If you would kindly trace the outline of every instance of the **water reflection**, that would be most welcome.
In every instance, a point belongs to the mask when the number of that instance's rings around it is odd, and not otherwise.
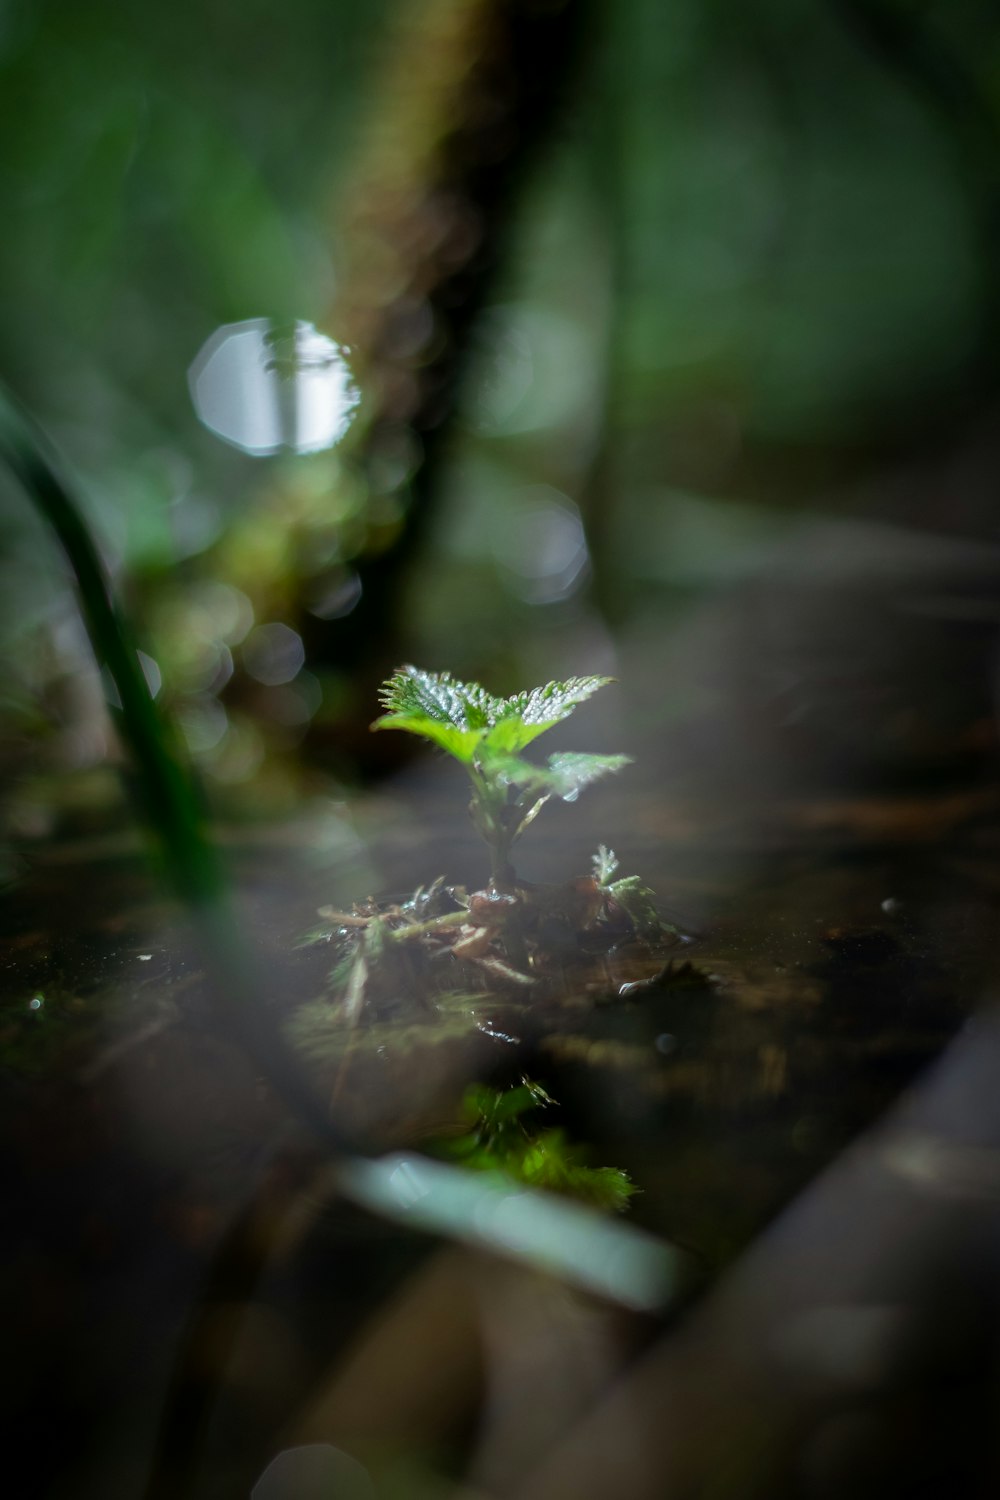
[[[263,317],[221,326],[205,343],[189,370],[189,384],[195,408],[202,422],[226,441],[252,455],[263,456],[287,448],[299,453],[315,452],[335,445],[346,431],[360,397],[340,346],[303,320],[285,325]]]

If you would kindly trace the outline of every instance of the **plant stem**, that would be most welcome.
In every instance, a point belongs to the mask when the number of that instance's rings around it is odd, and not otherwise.
[[[463,925],[471,920],[468,910],[463,909],[400,928],[391,929],[388,934],[389,940],[393,942],[406,940],[435,932],[441,929]]]

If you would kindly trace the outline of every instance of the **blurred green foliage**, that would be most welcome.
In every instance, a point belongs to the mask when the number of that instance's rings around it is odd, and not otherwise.
[[[499,1090],[477,1083],[468,1088],[462,1104],[469,1130],[440,1143],[438,1153],[470,1170],[499,1173],[526,1187],[562,1193],[606,1211],[623,1212],[637,1189],[622,1169],[587,1166],[580,1146],[571,1145],[561,1129],[539,1130],[529,1117],[555,1102],[538,1083],[524,1078],[519,1086]]]

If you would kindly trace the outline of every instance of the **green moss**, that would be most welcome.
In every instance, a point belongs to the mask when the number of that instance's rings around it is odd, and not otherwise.
[[[623,1170],[587,1165],[583,1148],[570,1143],[562,1129],[538,1130],[528,1117],[555,1103],[541,1085],[524,1078],[519,1086],[500,1091],[477,1083],[467,1089],[462,1108],[469,1128],[459,1136],[438,1144],[437,1153],[469,1169],[503,1174],[524,1186],[564,1194],[606,1211],[622,1212],[637,1189]]]

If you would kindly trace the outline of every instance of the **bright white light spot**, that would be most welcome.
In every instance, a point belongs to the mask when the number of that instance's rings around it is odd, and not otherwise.
[[[265,456],[286,448],[302,454],[333,447],[345,433],[360,398],[340,347],[305,321],[282,325],[264,317],[221,326],[207,341],[190,367],[188,379],[195,410],[203,423],[230,444],[253,456]]]

